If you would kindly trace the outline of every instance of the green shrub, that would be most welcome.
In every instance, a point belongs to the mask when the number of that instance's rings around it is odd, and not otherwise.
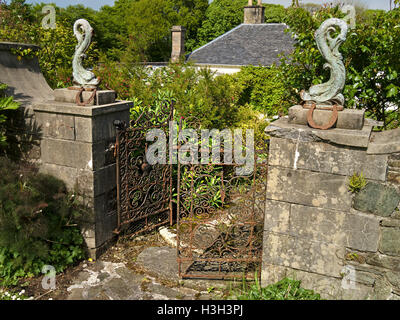
[[[244,281],[243,288],[237,292],[233,294],[234,298],[238,300],[319,300],[321,299],[320,295],[316,293],[312,290],[305,289],[301,287],[301,281],[288,278],[285,278],[274,284],[269,285],[266,287],[261,287],[258,281],[253,284],[249,286]]]
[[[67,193],[64,183],[54,177],[37,173],[26,165],[18,165],[4,158],[0,158],[0,283],[4,285],[15,285],[21,277],[27,277],[40,274],[44,265],[52,265],[59,272],[63,271],[66,267],[84,258],[85,252],[82,236],[77,223],[85,212],[85,208],[75,200],[75,197]]]
[[[287,109],[291,106],[287,97],[287,91],[282,80],[281,70],[276,66],[266,67],[261,67],[247,66],[242,68],[241,71],[235,74],[226,76],[235,88],[235,92],[237,96],[239,105],[243,105],[248,104],[255,110],[265,113],[270,117],[287,113]]]
[[[235,126],[240,121],[239,114],[239,108],[235,96],[235,89],[226,77],[215,76],[208,68],[197,70],[190,64],[170,64],[165,67],[156,69],[150,74],[144,67],[133,64],[120,64],[103,57],[102,63],[97,72],[103,80],[102,87],[116,91],[120,99],[128,99],[136,102],[145,107],[156,105],[160,102],[160,95],[167,95],[175,100],[175,119],[185,118],[188,123],[195,128],[211,128],[222,129]]]

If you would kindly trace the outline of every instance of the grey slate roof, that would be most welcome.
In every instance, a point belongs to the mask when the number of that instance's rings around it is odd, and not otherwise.
[[[277,23],[269,23],[267,24],[242,24],[238,26],[203,46],[195,50],[188,56],[188,60],[199,64],[220,65],[240,65],[268,66],[274,63],[278,64],[280,59],[278,53],[289,53],[293,48],[294,41],[289,33],[283,32],[287,28],[287,24]]]

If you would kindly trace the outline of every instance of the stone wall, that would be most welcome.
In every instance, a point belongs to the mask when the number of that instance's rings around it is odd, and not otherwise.
[[[382,133],[372,133],[372,124],[366,122],[361,130],[349,130],[337,128],[326,130],[316,130],[303,125],[289,123],[288,118],[282,118],[268,127],[267,132],[271,136],[264,238],[262,283],[266,285],[277,281],[286,276],[302,280],[302,286],[320,292],[323,298],[332,299],[400,299],[400,214],[399,210],[400,192],[400,129]],[[349,189],[349,178],[356,173],[363,173],[367,183],[361,191],[353,193]]]

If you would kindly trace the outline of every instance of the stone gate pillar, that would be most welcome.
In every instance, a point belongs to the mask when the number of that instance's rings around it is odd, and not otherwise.
[[[102,91],[98,92],[95,102],[101,105],[77,106],[75,102],[76,91],[64,89],[56,89],[54,93],[55,100],[38,103],[33,106],[35,121],[41,131],[40,152],[40,171],[57,177],[65,182],[69,190],[82,197],[91,209],[93,214],[84,233],[90,256],[94,258],[102,252],[106,245],[113,237],[113,231],[116,227],[117,222],[116,211],[116,167],[113,153],[116,135],[116,130],[113,123],[116,119],[129,123],[129,110],[132,106],[132,102],[120,101],[115,101],[115,92]],[[87,99],[86,94],[91,94],[86,91],[83,99]]]
[[[302,286],[314,290],[328,299],[400,299],[400,216],[399,212],[400,188],[400,129],[384,132],[372,132],[373,124],[359,115],[353,114],[338,120],[342,127],[325,130],[313,129],[304,124],[303,108],[292,107],[288,116],[272,123],[266,130],[270,138],[270,146],[263,249],[262,282],[264,286],[288,276],[302,281]],[[361,191],[354,193],[349,190],[350,176],[362,173],[368,183]],[[316,111],[314,115],[316,120],[326,121]],[[358,113],[354,110],[344,110],[349,113]]]

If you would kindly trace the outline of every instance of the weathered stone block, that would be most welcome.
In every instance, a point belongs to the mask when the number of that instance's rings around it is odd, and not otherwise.
[[[264,230],[279,233],[285,233],[289,231],[290,207],[290,203],[278,202],[280,201],[267,200],[266,202]]]
[[[387,181],[398,184],[400,184],[400,172],[394,171],[389,170],[387,174]]]
[[[381,225],[385,227],[395,227],[400,228],[400,220],[396,219],[384,219],[381,221]]]
[[[351,206],[351,195],[347,188],[347,178],[343,176],[314,172],[303,170],[295,170],[286,168],[274,167],[269,167],[267,187],[267,198],[273,200],[278,200],[286,202],[339,210],[349,210]]]
[[[381,241],[379,251],[385,254],[391,255],[400,256],[400,228],[384,227],[382,229]]]
[[[41,141],[41,145],[42,161],[45,163],[54,164],[76,168],[81,169],[93,169],[92,148],[92,144],[86,143],[66,140],[44,139]]]
[[[395,169],[400,169],[400,160],[393,157],[395,155],[390,155],[389,158],[388,164],[389,166],[394,168]]]
[[[41,129],[42,136],[51,138],[69,140],[75,140],[75,128],[74,117],[70,115],[37,112],[35,117],[37,124]]]
[[[369,299],[376,300],[386,300],[393,299],[392,289],[392,285],[390,283],[385,277],[382,277],[377,279],[375,284],[374,287],[374,292],[370,295]]]
[[[373,126],[365,123],[361,130],[352,130],[336,128],[325,130],[314,129],[304,125],[301,125],[288,123],[288,118],[280,118],[279,120],[275,121],[265,129],[266,134],[274,137],[305,141],[323,141],[340,145],[355,147],[367,148],[369,144],[369,140]]]
[[[129,109],[133,106],[133,102],[123,101],[117,101],[114,103],[98,106],[77,106],[70,103],[50,101],[45,102],[39,102],[32,107],[35,112],[59,113],[78,116],[81,117],[95,117],[103,115],[116,113],[121,112],[126,112],[124,118],[129,117]]]
[[[372,154],[386,154],[400,152],[400,128],[396,129],[379,132],[372,132],[370,142],[368,146],[367,153]]]
[[[47,174],[58,177],[61,180],[65,183],[68,190],[73,191],[77,186],[78,169],[72,167],[59,165],[55,164],[46,163],[42,163],[39,169],[41,173]]]
[[[96,197],[107,192],[111,190],[115,187],[116,177],[116,165],[115,164],[105,167],[101,168],[95,171],[82,169],[78,171],[77,181],[78,187],[88,195],[92,197]]]
[[[396,257],[384,255],[379,253],[375,253],[373,254],[371,253],[366,255],[366,263],[370,265],[384,268],[393,270],[394,271],[400,271],[400,257]]]
[[[400,288],[400,272],[394,272],[390,271],[386,273],[386,277],[391,284],[397,288]]]
[[[362,190],[355,195],[354,200],[354,208],[357,210],[372,213],[377,215],[386,217],[391,215],[399,203],[400,199],[400,196],[394,188],[377,183],[369,182]]]
[[[95,223],[96,227],[95,231],[96,243],[97,247],[102,245],[114,238],[116,236],[113,232],[117,226],[117,214],[115,211],[109,212],[107,211],[108,205],[107,201],[107,197],[106,193],[96,197],[94,200]]]
[[[345,252],[344,247],[342,247],[327,243],[314,241],[282,234],[278,234],[267,232],[264,235],[263,264],[270,264],[298,269],[305,271],[312,272],[334,277],[339,277],[342,267],[342,260],[338,257],[343,257]]]
[[[279,166],[296,169],[303,169],[313,171],[350,176],[356,172],[363,172],[364,176],[369,179],[384,181],[386,180],[386,171],[388,155],[367,155],[365,150],[354,149],[349,147],[342,147],[320,142],[309,142],[275,138],[271,138],[270,147],[270,155],[269,164],[273,166]]]
[[[364,118],[365,110],[349,109],[345,108],[343,111],[339,111],[337,120],[334,127],[343,129],[362,130],[364,123]],[[289,123],[305,125],[308,125],[307,117],[309,110],[304,108],[300,105],[296,105],[289,108],[288,115]],[[313,113],[313,118],[314,122],[318,125],[323,125],[327,124],[330,120],[333,111],[324,110],[320,110],[316,109]]]
[[[121,112],[117,112],[109,114],[100,115],[95,118],[87,117],[75,116],[76,134],[76,141],[93,142],[97,142],[111,139],[112,137],[115,141],[116,131],[114,124],[113,125],[114,120],[118,120],[123,121],[128,124],[129,122],[129,113],[125,111]]]
[[[343,212],[319,208],[297,205],[292,204],[290,212],[290,228],[289,232],[292,236],[304,238],[315,241],[319,241],[352,248],[358,250],[375,252],[378,248],[380,231],[379,226],[379,220],[375,218],[355,213]]]

